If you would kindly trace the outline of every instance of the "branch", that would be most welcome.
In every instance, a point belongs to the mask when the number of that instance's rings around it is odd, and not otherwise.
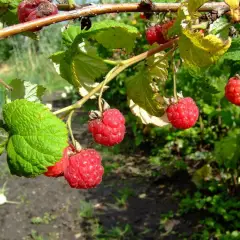
[[[68,112],[81,107],[85,102],[87,102],[89,98],[99,92],[103,86],[104,85],[108,83],[112,80],[119,74],[128,67],[145,59],[153,55],[158,52],[162,51],[175,45],[179,39],[177,38],[176,38],[172,40],[155,48],[140,54],[129,59],[123,61],[118,64],[120,65],[115,66],[109,73],[111,72],[111,77],[109,74],[106,81],[104,80],[85,96],[80,100],[74,104],[64,108],[58,110],[54,112],[55,115],[66,112]]]
[[[73,6],[77,9],[61,13],[56,15],[43,18],[20,24],[14,25],[0,30],[0,39],[4,38],[20,33],[36,29],[36,28],[41,27],[47,26],[55,23],[69,20],[76,19],[83,16],[95,16],[108,13],[133,12],[170,12],[168,11],[176,12],[181,4],[177,3],[157,3],[153,5],[151,9],[143,7],[137,3],[125,3],[123,4],[106,4],[92,5],[88,6],[78,9],[77,10],[78,6]],[[203,12],[207,12],[220,9],[225,12],[229,10],[229,6],[223,2],[214,2],[210,3],[206,3],[198,10]],[[67,10],[72,9],[67,5],[58,5],[59,9],[63,10]]]

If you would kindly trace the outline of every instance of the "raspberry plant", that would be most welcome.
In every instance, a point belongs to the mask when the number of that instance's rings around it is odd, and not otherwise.
[[[48,56],[60,76],[73,86],[79,93],[79,99],[76,103],[53,112],[41,103],[41,98],[48,86],[40,86],[18,79],[13,79],[9,86],[3,81],[0,82],[6,87],[5,100],[2,104],[3,121],[1,125],[2,138],[0,143],[2,152],[6,149],[9,167],[12,174],[19,176],[34,177],[43,174],[56,177],[64,175],[72,188],[91,188],[97,186],[101,181],[104,170],[101,164],[101,156],[93,149],[83,149],[73,136],[71,125],[72,118],[76,110],[80,108],[90,99],[98,98],[99,115],[89,121],[89,129],[95,141],[106,146],[112,146],[121,142],[125,134],[125,119],[117,109],[104,110],[104,92],[108,91],[109,83],[114,80],[127,68],[134,66],[135,74],[125,79],[126,93],[130,110],[144,124],[150,124],[160,127],[171,124],[176,128],[184,129],[192,127],[198,121],[199,110],[191,96],[180,97],[176,74],[181,69],[187,68],[189,73],[198,75],[225,56],[231,54],[232,36],[230,30],[239,20],[239,10],[238,1],[233,0],[208,4],[201,0],[190,0],[186,2],[170,5],[159,3],[144,2],[127,4],[111,4],[80,6],[71,1],[66,4],[55,5],[51,0],[0,0],[0,18],[5,27],[0,30],[0,38],[9,37],[16,34],[22,34],[37,39],[42,28],[48,25],[63,21],[113,12],[143,12],[147,17],[142,20],[146,23],[146,32],[141,32],[134,26],[113,20],[94,21],[82,30],[79,24],[69,24],[62,28],[62,41],[65,49]],[[146,51],[135,55],[136,45],[136,39],[147,37]],[[226,97],[236,105],[235,99],[239,94],[239,88],[234,81],[234,97],[231,88],[226,87]],[[169,76],[168,72],[172,73],[173,93],[166,92],[165,83]],[[167,11],[171,12],[166,15],[159,17],[154,13]],[[206,18],[197,11],[210,12],[210,17]],[[217,18],[211,19],[211,13],[217,9]],[[111,52],[112,56],[106,59],[103,52]],[[72,144],[71,151],[67,151],[69,144]],[[119,56],[119,50],[126,53]],[[209,89],[215,89],[210,85]]]

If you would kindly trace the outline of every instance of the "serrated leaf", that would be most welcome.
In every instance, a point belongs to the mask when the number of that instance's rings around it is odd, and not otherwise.
[[[201,36],[201,33],[197,32],[194,33],[187,29],[183,29],[183,33],[180,37],[179,42],[179,47],[180,55],[184,62],[190,69],[194,70],[198,70],[201,68],[209,66],[215,62],[227,51],[231,44],[231,40],[230,37],[227,41],[223,41],[214,35]]]
[[[82,42],[84,43],[79,44],[78,49],[72,56],[69,52],[60,52],[55,54],[50,57],[55,64],[55,68],[59,70],[61,76],[71,84],[77,88],[83,87],[83,88],[87,89],[94,84],[96,79],[104,75],[108,71],[108,67],[100,57],[98,57],[96,48],[92,46],[87,42]]]
[[[226,4],[228,4],[229,5],[231,9],[235,9],[239,7],[239,0],[225,0]]]
[[[21,0],[0,0],[0,21],[7,24],[7,25],[11,25],[17,23],[18,23],[17,14],[17,8]]]
[[[235,61],[240,61],[240,38],[233,38],[232,41],[231,45],[227,52],[223,55],[223,59],[227,59]]]
[[[227,39],[229,34],[229,24],[228,20],[224,17],[220,17],[222,18],[219,18],[210,25],[209,29],[209,33],[212,34],[217,35],[217,36],[222,38],[223,39]]]
[[[40,102],[43,95],[46,89],[42,86],[18,79],[15,79],[11,81],[9,85],[14,88],[13,89],[11,92],[11,100],[22,99],[26,99],[29,101],[36,102]]]
[[[66,30],[62,32],[62,38],[63,42],[66,46],[70,46],[73,42],[77,35],[78,36],[82,31],[80,27],[80,24],[79,26],[75,26],[71,25],[72,26],[69,26]]]
[[[166,115],[165,114],[161,117],[152,116],[142,108],[140,107],[136,104],[130,99],[129,101],[128,99],[128,103],[131,111],[135,116],[139,117],[143,124],[149,125],[147,124],[152,124],[156,126],[161,127],[165,126],[169,124],[169,122]]]
[[[216,88],[216,87],[205,81],[202,81],[201,83],[201,87],[204,91],[212,94],[217,94],[221,92]]]
[[[4,105],[3,110],[3,118],[8,128],[10,137],[7,145],[8,163],[11,173],[18,176],[33,177],[39,175],[47,171],[47,167],[51,166],[61,159],[63,150],[67,145],[68,135],[66,125],[59,119],[49,111],[49,109],[42,104],[28,101],[24,99],[20,100],[15,100],[14,102]]]
[[[188,3],[188,10],[190,14],[194,13],[197,9],[201,7],[204,3],[208,2],[208,0],[189,0]]]
[[[72,48],[73,53],[78,46],[78,44],[82,42],[84,38],[91,39],[95,40],[106,48],[114,49],[121,48],[125,48],[129,52],[134,47],[135,41],[138,35],[138,30],[134,27],[126,24],[111,20],[107,20],[99,22],[95,22],[92,27],[88,30],[82,30],[76,37],[73,43]],[[68,45],[72,40],[72,39],[80,29],[76,26],[72,26],[72,27],[63,32],[63,38],[67,41]]]
[[[160,52],[156,54],[155,54],[151,57],[148,58],[146,62],[148,66],[148,69],[150,76],[153,80],[162,81],[166,81],[168,76],[168,67],[169,67],[167,59],[164,59],[166,53],[164,52]]]
[[[4,129],[2,128],[0,128],[0,155],[2,154],[5,148],[6,143],[7,144],[9,136],[8,132]]]
[[[151,86],[152,83],[151,78],[146,70],[146,69],[143,68],[139,71],[133,76],[129,78],[125,81],[127,90],[127,97],[146,111],[151,115],[159,117],[163,115],[164,113],[164,106],[160,105],[161,104],[157,102],[155,98],[155,94]]]

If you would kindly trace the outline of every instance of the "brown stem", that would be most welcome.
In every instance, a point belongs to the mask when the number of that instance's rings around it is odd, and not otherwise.
[[[7,89],[11,91],[13,90],[13,88],[7,84],[1,79],[0,80],[0,84],[2,85]]]
[[[59,22],[65,21],[78,18],[84,16],[95,16],[108,13],[133,12],[167,12],[171,11],[176,12],[180,5],[179,3],[155,3],[151,9],[140,6],[139,3],[124,3],[122,4],[104,4],[92,5],[62,13],[56,15],[43,18],[20,24],[14,25],[0,30],[0,39],[4,38],[20,33],[42,27]],[[229,6],[223,2],[213,2],[211,3],[207,3],[202,6],[199,10],[204,12],[216,10],[221,9],[225,11],[229,10]],[[62,10],[64,9],[69,10],[69,5],[57,5]]]

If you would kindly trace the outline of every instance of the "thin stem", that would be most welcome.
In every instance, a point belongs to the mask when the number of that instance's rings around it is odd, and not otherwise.
[[[47,26],[59,22],[66,21],[79,18],[85,16],[95,16],[103,14],[111,13],[130,12],[167,12],[171,11],[176,12],[180,6],[180,3],[157,3],[153,4],[152,8],[150,9],[143,6],[138,3],[122,3],[118,4],[102,4],[92,5],[80,8],[77,6],[75,6],[75,10],[72,10],[69,5],[59,5],[59,9],[63,10],[64,7],[67,10],[71,10],[63,13],[59,13],[59,14],[38,19],[24,23],[14,25],[0,30],[0,39],[4,38],[20,33],[36,29],[37,28]],[[202,11],[206,12],[216,10],[220,8],[225,11],[229,11],[229,7],[226,3],[222,2],[210,2],[212,3],[207,3],[198,9],[198,11]]]
[[[119,64],[119,62],[117,61],[106,59],[104,59],[104,62],[107,64],[115,66]]]
[[[13,90],[13,88],[7,84],[1,79],[0,80],[0,84],[2,85],[7,89],[11,91]]]
[[[74,104],[56,111],[53,113],[57,115],[64,112],[69,112],[73,110],[74,109],[79,108],[92,96],[101,90],[102,86],[109,83],[112,80],[119,74],[124,70],[130,66],[143,60],[146,58],[151,56],[158,52],[162,51],[175,45],[179,38],[176,38],[166,43],[155,48],[138,55],[131,58],[127,60],[123,61],[113,68],[114,70],[113,72],[111,69],[111,76],[104,80],[85,96],[80,100]]]
[[[71,138],[73,144],[76,149],[76,143],[75,139],[73,135],[71,123],[72,123],[72,118],[74,111],[75,110],[72,110],[69,115],[67,122],[67,124]]]
[[[109,80],[109,78],[111,78],[115,70],[116,71],[119,67],[121,65],[119,65],[115,67],[106,75],[105,79],[102,84],[99,95],[98,100],[99,111],[102,113],[103,112],[102,105],[102,96],[104,89],[104,87]]]
[[[172,64],[173,78],[173,91],[174,97],[176,101],[178,100],[177,96],[177,92],[176,79],[176,71],[174,61],[174,53],[173,51],[172,58]]]

